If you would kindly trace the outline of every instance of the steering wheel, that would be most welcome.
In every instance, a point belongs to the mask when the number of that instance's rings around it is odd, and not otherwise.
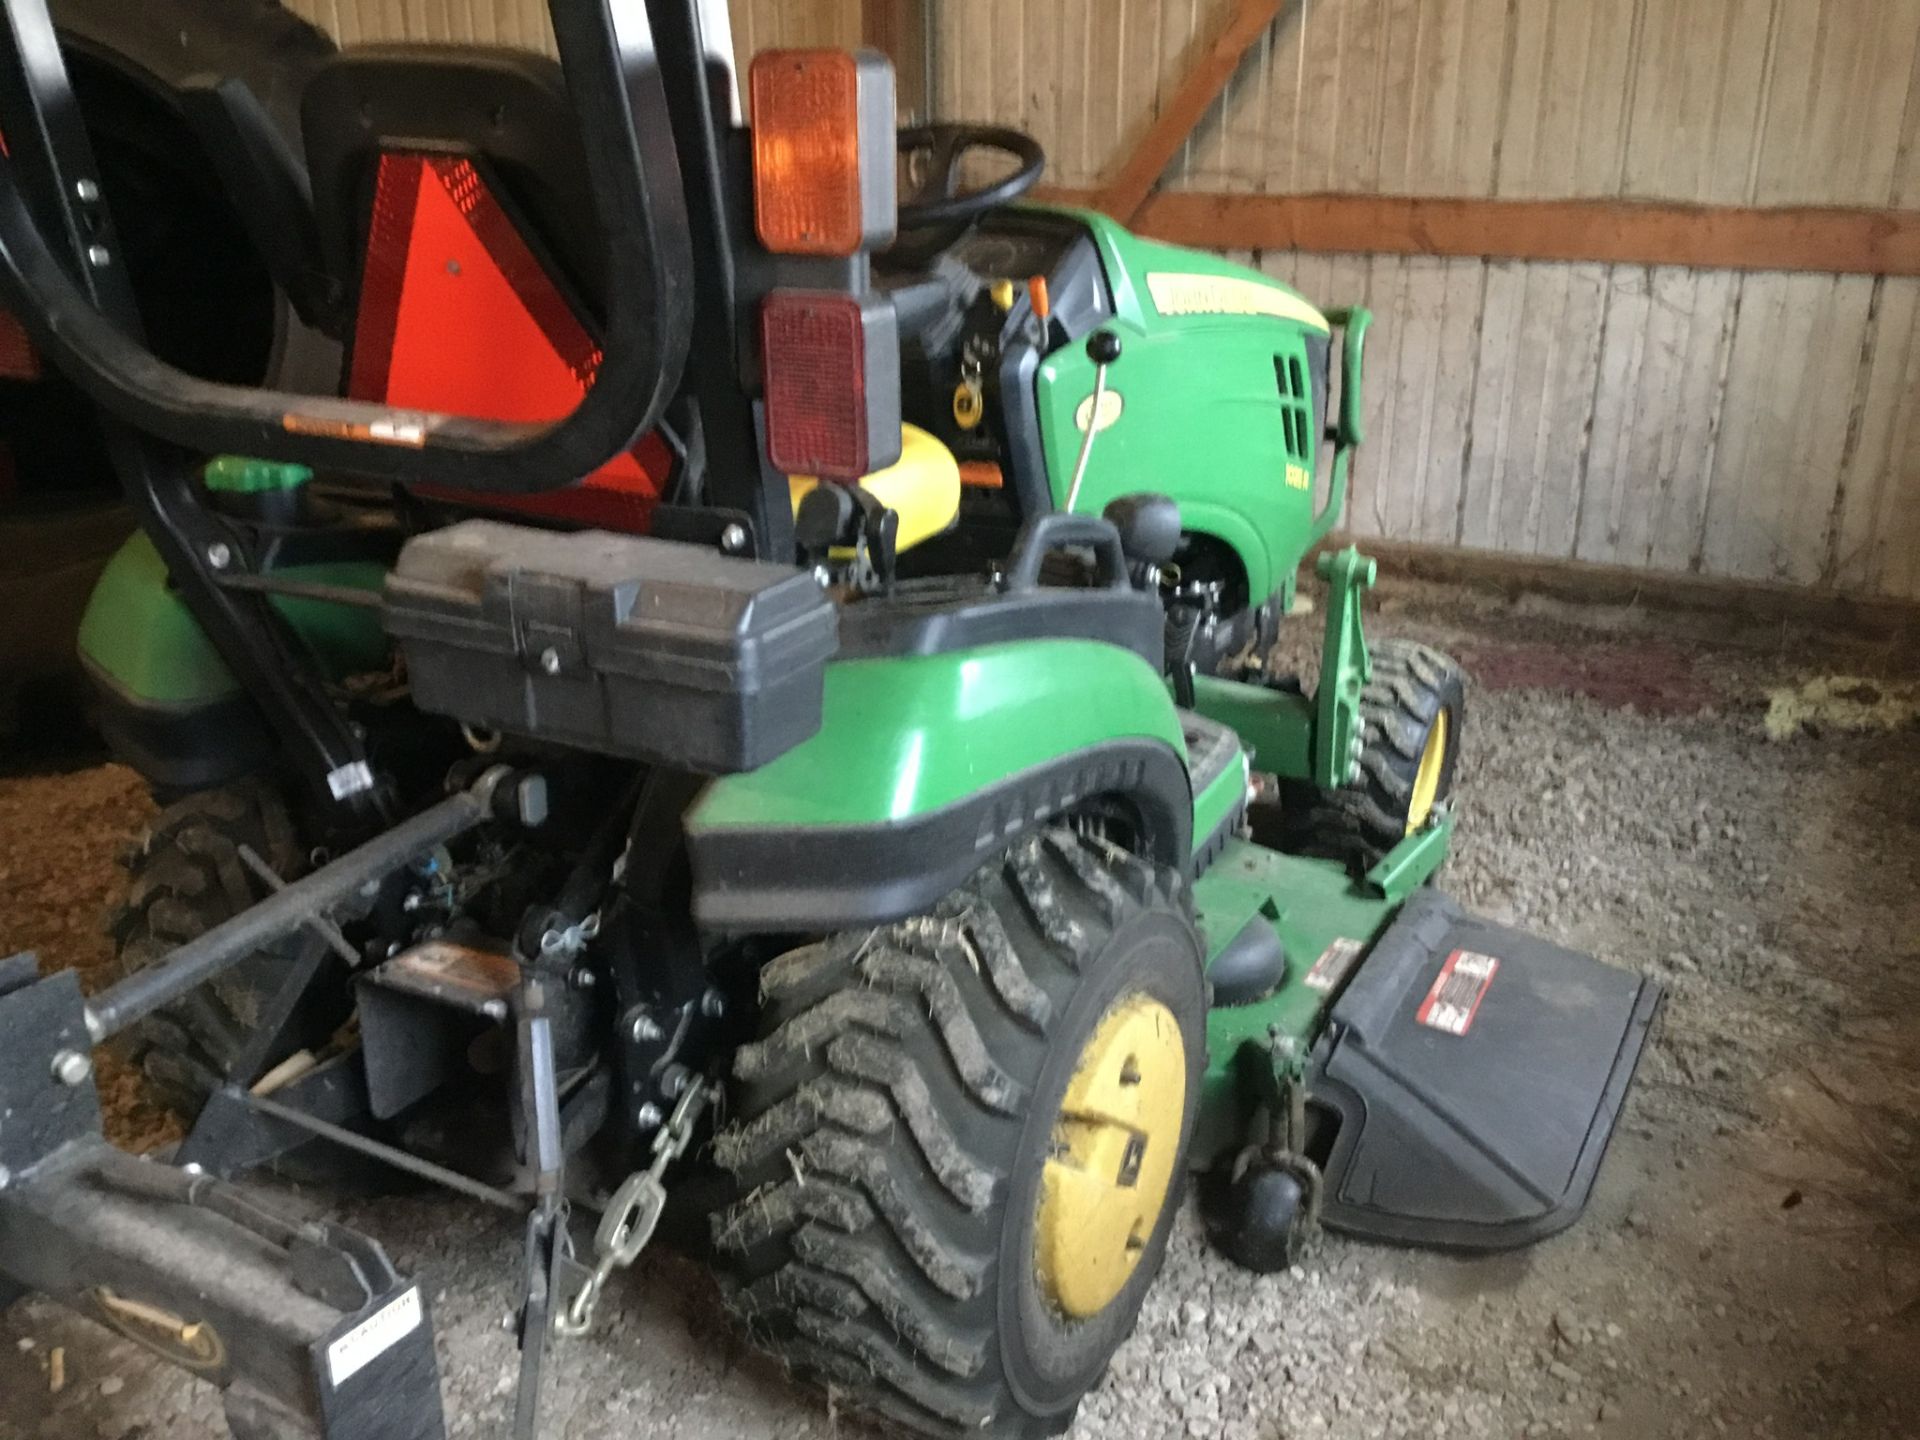
[[[898,206],[898,229],[905,230],[970,221],[1023,195],[1037,183],[1045,167],[1045,153],[1034,138],[1016,129],[978,124],[940,123],[905,128],[898,133],[898,151],[903,158],[927,156],[921,182],[913,195]],[[1020,168],[1007,177],[972,191],[959,191],[962,162],[970,151],[978,149],[996,151],[1019,160]]]

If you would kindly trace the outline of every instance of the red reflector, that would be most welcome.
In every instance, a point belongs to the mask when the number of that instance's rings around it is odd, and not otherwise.
[[[403,408],[515,421],[554,421],[571,413],[592,384],[603,357],[599,345],[494,192],[485,170],[465,157],[390,150],[378,158],[349,370],[348,396]],[[575,486],[529,496],[470,495],[440,487],[421,487],[422,493],[498,509],[556,517],[623,531],[645,530],[673,460],[662,439],[651,434]]]
[[[22,381],[35,381],[41,377],[42,371],[38,354],[21,323],[8,311],[0,308],[0,379]]]
[[[865,338],[860,302],[848,294],[778,291],[764,302],[761,319],[768,452],[773,466],[784,474],[855,480],[869,473],[869,429],[867,412]]]

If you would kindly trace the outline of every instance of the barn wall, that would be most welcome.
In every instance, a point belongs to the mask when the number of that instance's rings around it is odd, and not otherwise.
[[[1309,254],[1244,256],[1327,303],[1367,303],[1379,316],[1370,368],[1371,441],[1357,472],[1350,527],[1365,534],[1920,598],[1920,280]],[[1293,5],[1252,53],[1167,176],[1178,189],[1521,198],[1629,198],[1719,204],[1920,207],[1920,0],[1307,0]],[[1056,184],[1087,187],[1111,178],[1234,0],[935,0],[937,112],[1019,124],[1043,138]]]
[[[1370,446],[1360,459],[1348,523],[1360,533],[1920,599],[1920,280],[1274,252],[1244,257],[1328,303],[1366,303],[1379,314],[1370,369]],[[1529,198],[1619,197],[1732,205],[1829,204],[1920,209],[1920,0],[1297,0],[1250,56],[1167,176],[1179,188]],[[1053,183],[1086,187],[1111,176],[1235,0],[934,0],[934,114],[1018,123],[1047,144]],[[291,0],[345,43],[414,37],[551,47],[543,0]],[[741,57],[767,46],[858,43],[856,0],[734,0],[732,22]]]
[[[553,42],[547,0],[286,0],[287,7],[333,34],[341,45],[394,41],[474,42],[552,52]],[[734,0],[730,10],[737,52],[743,61],[760,49],[778,46],[852,46],[859,43],[860,8],[856,0]]]

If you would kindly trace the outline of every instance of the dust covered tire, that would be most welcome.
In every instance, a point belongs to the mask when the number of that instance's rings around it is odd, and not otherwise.
[[[1283,784],[1279,844],[1291,853],[1341,859],[1360,871],[1371,867],[1451,796],[1465,710],[1465,675],[1459,664],[1441,652],[1417,642],[1389,638],[1371,646],[1372,674],[1359,701],[1363,743],[1358,784],[1329,791],[1296,781]]]
[[[1060,827],[1022,841],[926,915],[874,930],[845,933],[786,954],[764,970],[761,1038],[736,1056],[732,1120],[714,1146],[743,1197],[714,1221],[729,1306],[757,1341],[805,1379],[828,1386],[837,1405],[881,1415],[919,1434],[1037,1437],[1061,1432],[1129,1332],[1161,1260],[1181,1192],[1206,1054],[1203,958],[1180,877]],[[1061,1258],[1064,1238],[1124,1235],[1125,1240]],[[1104,1119],[1114,1096],[1140,1104],[1124,1126]]]
[[[285,879],[305,868],[293,823],[280,796],[263,782],[246,781],[186,796],[165,808],[128,854],[128,897],[111,924],[123,978],[154,965],[173,949],[232,917],[264,896],[266,888],[240,859],[240,846],[247,846]],[[139,1071],[151,1095],[185,1122],[191,1122],[243,1048],[284,966],[279,957],[263,954],[247,960],[136,1025],[114,1042],[124,1058]]]

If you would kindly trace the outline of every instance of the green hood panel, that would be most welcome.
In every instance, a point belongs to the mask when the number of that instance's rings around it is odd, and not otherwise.
[[[1136,491],[1168,494],[1180,503],[1185,530],[1220,541],[1238,557],[1246,574],[1249,602],[1258,606],[1282,590],[1311,544],[1324,417],[1314,414],[1316,376],[1324,376],[1331,334],[1328,318],[1292,289],[1256,270],[1210,254],[1139,239],[1102,214],[1075,211],[1101,255],[1113,300],[1113,316],[1101,327],[1121,340],[1121,356],[1108,369],[1108,387],[1083,486],[1074,509],[1098,515],[1111,500]],[[1064,508],[1091,413],[1097,369],[1079,339],[1054,349],[1037,367],[1035,399],[1048,480],[1054,504]]]
[[[716,780],[688,818],[690,833],[726,828],[844,827],[903,821],[945,808],[1020,772],[1117,738],[1161,741],[1184,759],[1184,741],[1174,706],[1159,675],[1133,653],[1100,642],[1059,639],[1016,643],[932,656],[850,660],[828,666],[822,728],[814,737],[764,768]]]

